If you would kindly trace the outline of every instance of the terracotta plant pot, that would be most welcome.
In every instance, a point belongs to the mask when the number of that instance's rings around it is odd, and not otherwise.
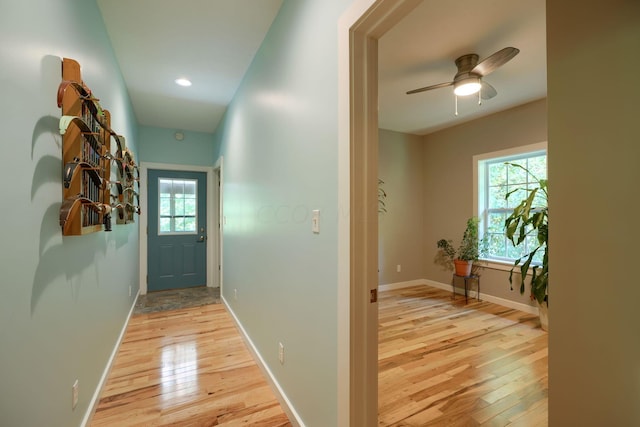
[[[472,265],[473,265],[473,261],[469,261],[456,259],[454,260],[455,270],[455,274],[458,276],[462,276],[466,277],[471,275]]]

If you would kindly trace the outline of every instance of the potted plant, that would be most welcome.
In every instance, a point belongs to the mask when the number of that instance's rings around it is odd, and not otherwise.
[[[459,276],[468,276],[472,274],[473,263],[478,261],[481,253],[481,243],[478,230],[479,219],[476,217],[472,217],[467,220],[466,228],[457,251],[454,246],[452,240],[440,239],[437,243],[438,251],[436,255],[436,263],[450,269],[455,266],[455,274]]]
[[[385,182],[382,179],[378,178],[378,189],[377,193],[378,199],[378,212],[379,214],[383,214],[387,212],[386,205],[385,201],[387,197],[387,193],[385,191],[382,186]]]
[[[525,290],[525,282],[530,270],[530,297],[538,303],[542,328],[548,331],[548,205],[547,180],[538,178],[526,168],[520,165],[512,163],[506,165],[522,169],[537,182],[536,188],[519,188],[507,193],[505,197],[507,199],[517,192],[524,191],[528,194],[514,209],[513,213],[505,220],[506,235],[516,247],[527,240],[530,246],[529,252],[515,260],[509,276],[509,283],[513,285],[513,273],[517,267],[520,272],[520,293],[523,294]],[[539,253],[543,253],[541,259]]]

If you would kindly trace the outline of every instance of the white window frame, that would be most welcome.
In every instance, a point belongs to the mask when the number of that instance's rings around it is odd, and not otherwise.
[[[158,225],[158,235],[161,236],[186,235],[194,235],[198,234],[198,180],[189,178],[188,179],[180,178],[158,177],[158,219],[157,217]],[[171,195],[170,203],[171,215],[167,217],[171,219],[171,231],[161,231],[161,219],[166,217],[162,215],[161,204],[162,198],[160,189],[162,180],[172,181],[172,186],[175,181],[193,182],[195,185],[195,201],[196,205],[195,210],[195,216],[190,216],[186,215],[176,216],[174,211],[175,209],[175,201],[174,194]],[[175,231],[175,219],[179,217],[182,218],[193,217],[195,221],[195,229],[192,231]]]
[[[542,142],[477,155],[473,156],[473,207],[475,214],[480,220],[480,237],[484,235],[485,225],[484,212],[485,208],[484,204],[486,188],[483,184],[482,188],[479,184],[485,182],[484,176],[480,176],[485,172],[480,165],[488,160],[494,160],[504,158],[507,162],[509,158],[542,152],[547,153],[547,141]],[[507,261],[490,258],[482,259],[489,268],[508,271],[513,265],[513,261]]]

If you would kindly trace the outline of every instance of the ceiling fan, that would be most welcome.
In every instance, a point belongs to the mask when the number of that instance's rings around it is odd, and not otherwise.
[[[506,47],[494,53],[482,61],[478,62],[479,56],[474,53],[463,55],[455,60],[458,71],[451,82],[441,83],[408,91],[406,94],[412,94],[445,87],[454,86],[454,92],[456,96],[466,96],[480,92],[479,99],[492,99],[497,93],[494,87],[481,79],[506,63],[519,53],[519,49],[512,47]]]

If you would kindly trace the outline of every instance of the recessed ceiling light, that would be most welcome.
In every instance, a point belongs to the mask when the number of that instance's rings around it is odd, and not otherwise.
[[[191,84],[193,83],[189,80],[185,78],[179,78],[175,80],[175,83],[181,86],[186,87],[193,85]]]

